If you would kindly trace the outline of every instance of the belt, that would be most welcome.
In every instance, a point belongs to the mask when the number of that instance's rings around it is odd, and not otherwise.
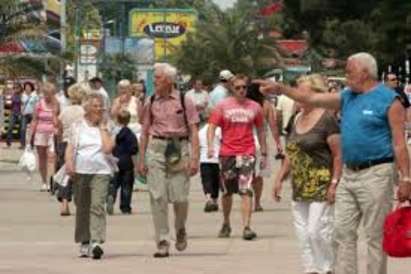
[[[372,167],[373,166],[382,164],[386,163],[390,163],[394,161],[394,158],[392,157],[386,157],[388,158],[383,158],[374,160],[370,160],[366,162],[358,164],[346,164],[346,167],[351,170],[356,171],[357,171]]]
[[[179,137],[175,136],[177,137],[172,137],[160,136],[152,135],[152,138],[156,139],[165,140],[173,140],[171,139],[176,138],[180,141],[184,140],[188,140],[188,137],[186,136]]]

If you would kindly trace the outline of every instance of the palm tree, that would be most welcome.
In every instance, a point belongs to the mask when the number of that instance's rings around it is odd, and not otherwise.
[[[174,60],[179,69],[183,72],[210,81],[214,80],[219,71],[223,69],[229,69],[237,73],[244,73],[251,76],[262,75],[264,70],[271,69],[275,62],[276,57],[275,44],[273,39],[262,35],[255,20],[255,10],[232,9],[225,12],[214,10],[214,16],[209,16],[208,21],[199,21],[195,33],[190,34],[177,53]]]

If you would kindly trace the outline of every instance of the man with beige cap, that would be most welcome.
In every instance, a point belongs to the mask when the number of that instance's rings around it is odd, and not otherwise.
[[[229,93],[229,80],[234,76],[232,72],[228,70],[223,70],[219,73],[219,77],[220,83],[210,92],[209,99],[209,110],[213,109],[218,102],[227,97],[228,97]]]

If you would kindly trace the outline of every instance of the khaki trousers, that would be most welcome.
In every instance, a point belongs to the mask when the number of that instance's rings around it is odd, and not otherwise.
[[[74,180],[73,186],[74,194],[74,200],[76,207],[75,238],[75,242],[79,243],[84,242],[91,242],[104,243],[106,236],[106,218],[105,205],[108,189],[110,179],[110,175],[100,175],[76,174]]]
[[[345,168],[344,167],[342,179],[337,189],[335,208],[335,274],[358,274],[357,248],[358,230],[360,222],[363,224],[367,249],[367,274],[387,274],[387,259],[382,249],[383,224],[386,216],[392,209],[394,168],[393,164],[389,163],[374,166],[365,170],[355,171]]]
[[[166,163],[164,154],[167,143],[167,140],[150,139],[147,149],[146,159],[148,168],[147,181],[147,186],[149,191],[150,197],[152,214],[155,232],[155,240],[157,244],[163,240],[169,241],[168,203],[173,203],[175,219],[175,228],[176,232],[180,229],[185,228],[188,212],[189,177],[186,169],[189,162],[188,141],[182,141],[182,157],[180,165],[179,163],[180,168],[169,168]]]

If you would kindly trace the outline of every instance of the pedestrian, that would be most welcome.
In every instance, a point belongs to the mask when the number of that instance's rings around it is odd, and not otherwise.
[[[230,237],[231,232],[230,217],[233,199],[232,196],[235,192],[241,195],[241,209],[243,225],[243,239],[248,240],[254,239],[258,235],[250,228],[251,221],[253,188],[252,183],[255,171],[256,155],[256,147],[253,135],[253,128],[256,127],[258,139],[260,143],[261,162],[261,168],[265,168],[267,155],[266,138],[263,124],[264,120],[263,111],[260,105],[253,101],[246,98],[247,90],[247,77],[242,75],[237,75],[232,78],[230,85],[233,95],[219,102],[212,112],[209,120],[208,139],[208,157],[214,157],[213,145],[216,127],[221,127],[222,136],[220,152],[220,164],[221,182],[223,194],[222,201],[223,214],[224,218],[222,227],[219,233],[219,237]]]
[[[121,127],[115,138],[115,145],[113,151],[113,155],[118,158],[118,171],[115,175],[110,184],[108,200],[107,201],[107,213],[112,215],[114,210],[113,207],[116,200],[118,190],[120,187],[120,209],[123,214],[132,214],[132,209],[131,205],[134,180],[134,164],[133,157],[138,153],[138,143],[135,135],[128,126],[131,116],[129,110],[120,110],[117,116],[117,122]]]
[[[22,148],[26,146],[26,142],[27,128],[30,124],[32,120],[35,107],[39,99],[39,97],[35,88],[34,84],[30,82],[25,82],[23,86],[24,88],[24,92],[22,96],[22,117],[20,131],[20,140]],[[28,134],[29,136],[32,134]]]
[[[209,212],[218,211],[218,202],[220,182],[220,176],[219,159],[218,157],[220,148],[221,136],[221,129],[219,128],[216,129],[215,136],[212,144],[214,153],[213,157],[209,158],[208,153],[207,134],[209,125],[205,122],[199,131],[200,159],[200,173],[203,190],[206,200],[204,211]]]
[[[209,97],[209,103],[208,107],[211,112],[215,106],[223,99],[229,96],[230,94],[230,79],[234,76],[232,72],[228,70],[222,70],[219,74],[219,84],[210,92]]]
[[[13,130],[15,129],[16,125],[19,125],[21,121],[21,117],[22,97],[23,89],[21,85],[15,82],[13,92],[11,99],[11,111],[9,117],[9,121],[7,133],[7,138],[6,142],[8,147],[12,146],[11,145],[11,142],[13,138]],[[19,132],[21,135],[21,128],[20,126]],[[21,143],[21,147],[24,147],[22,141]]]
[[[340,179],[342,170],[339,134],[339,127],[334,114],[322,108],[317,108],[303,103],[300,110],[291,123],[291,131],[288,136],[286,148],[287,156],[283,162],[280,170],[277,175],[273,189],[273,196],[277,201],[281,201],[281,192],[284,178],[291,172],[292,196],[292,211],[296,233],[300,242],[304,273],[324,273],[331,274],[333,270],[333,250],[332,246],[333,218],[333,206],[337,186]],[[303,76],[298,79],[297,89],[306,84],[310,89],[320,93],[327,93],[327,87],[321,75],[314,74],[307,76]]]
[[[193,102],[174,88],[177,75],[177,70],[172,66],[166,63],[157,63],[154,67],[155,94],[147,99],[143,111],[143,130],[140,140],[139,161],[138,168],[140,175],[147,175],[147,184],[150,197],[155,233],[155,241],[157,245],[157,252],[153,253],[155,258],[169,257],[169,244],[168,204],[172,203],[174,208],[176,237],[175,248],[179,251],[185,250],[187,246],[187,237],[186,224],[188,213],[188,198],[190,186],[189,178],[197,173],[199,164],[199,151],[198,128],[199,118]]]
[[[55,137],[58,131],[58,126],[59,104],[55,96],[56,90],[56,86],[51,83],[47,82],[42,84],[41,89],[43,96],[36,105],[33,115],[33,119],[31,125],[31,134],[30,139],[36,148],[38,155],[38,164],[42,182],[41,191],[50,191],[50,186],[47,181],[48,171],[48,165],[49,153],[55,153]]]
[[[130,121],[128,126],[136,135],[141,133],[141,125],[139,122],[139,107],[140,105],[137,98],[133,95],[131,82],[125,79],[118,82],[117,88],[117,96],[114,100],[111,110],[111,117],[116,118],[122,110],[127,110],[130,114]],[[123,125],[119,125],[120,127]]]
[[[198,113],[199,113],[201,122],[202,121],[206,121],[207,114],[206,112],[208,105],[208,96],[209,98],[208,92],[203,89],[202,79],[194,79],[193,81],[193,85],[192,89],[187,92],[186,95],[188,97],[194,102]]]
[[[111,105],[110,98],[106,90],[103,85],[103,80],[99,77],[93,77],[93,78],[89,80],[89,85],[91,89],[91,92],[94,93],[98,94],[103,97],[104,103],[104,109],[109,110]]]
[[[385,217],[392,210],[393,192],[393,180],[395,171],[399,173],[399,185],[397,193],[399,201],[403,202],[410,198],[411,188],[411,181],[409,169],[409,159],[404,130],[405,116],[405,110],[395,92],[378,82],[378,70],[377,63],[374,57],[367,53],[358,53],[349,57],[345,68],[348,88],[339,93],[316,93],[307,86],[303,86],[297,90],[278,83],[263,81],[257,81],[262,85],[261,91],[265,93],[280,92],[304,104],[329,108],[341,111],[341,129],[342,151],[344,165],[342,178],[338,185],[336,196],[335,211],[335,239],[336,249],[335,274],[357,274],[357,251],[358,227],[362,223],[367,249],[367,274],[387,274],[387,258],[382,248],[383,225]]]
[[[83,119],[84,115],[84,109],[82,105],[84,99],[87,93],[88,93],[87,88],[84,84],[74,84],[68,88],[67,94],[70,101],[69,105],[65,107],[58,117],[61,134],[61,142],[58,143],[57,156],[57,171],[64,163],[65,153],[69,139],[71,135],[71,126],[78,121]],[[70,216],[69,203],[72,199],[72,180],[69,180],[67,186],[63,187],[57,186],[56,193],[57,191],[57,199],[61,203],[60,216]]]
[[[112,167],[107,157],[111,154],[114,144],[108,129],[104,113],[104,100],[102,96],[98,94],[92,93],[85,98],[84,107],[85,113],[84,118],[74,123],[70,130],[71,134],[67,146],[65,158],[65,164],[67,173],[73,181],[73,186],[74,200],[76,207],[75,234],[75,242],[80,244],[80,248],[79,257],[85,257],[92,256],[93,259],[100,259],[104,253],[102,246],[106,239],[106,217],[105,206],[110,179],[112,175]]]
[[[272,104],[266,99],[264,95],[259,92],[259,86],[254,84],[249,84],[247,88],[247,98],[256,102],[261,106],[263,110],[264,120],[264,129],[267,133],[269,128],[274,141],[276,146],[277,155],[282,154],[282,147],[281,143],[279,130],[277,126],[277,122],[276,113],[273,108]],[[263,211],[263,208],[261,204],[261,199],[263,190],[264,178],[270,177],[273,171],[270,169],[271,163],[267,160],[265,169],[261,169],[260,166],[261,155],[259,155],[259,144],[256,132],[257,131],[253,130],[254,138],[256,146],[257,151],[256,156],[255,175],[252,183],[254,192],[254,211],[257,212]]]

